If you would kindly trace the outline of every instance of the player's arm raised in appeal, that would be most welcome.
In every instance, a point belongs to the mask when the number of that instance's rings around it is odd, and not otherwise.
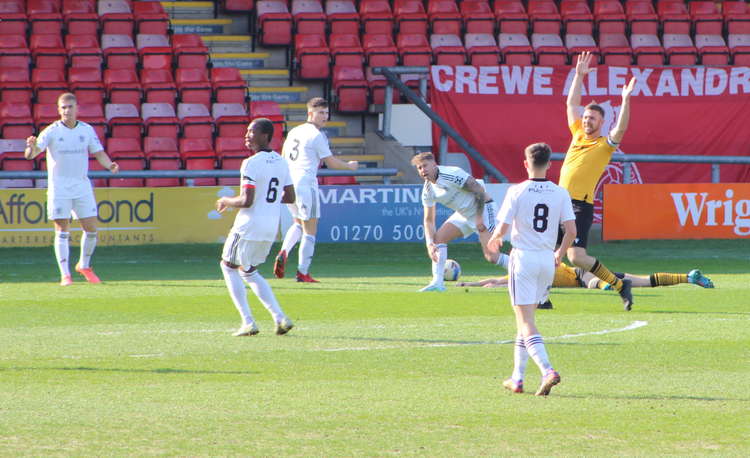
[[[594,70],[590,66],[592,55],[588,52],[583,52],[577,58],[575,75],[572,81],[566,102],[567,112],[567,121],[569,126],[573,124],[582,117],[580,112],[583,77]]]
[[[620,143],[628,127],[630,115],[630,99],[636,80],[635,76],[623,87],[622,94],[622,103],[618,120],[615,126],[610,132],[610,140],[616,145]]]

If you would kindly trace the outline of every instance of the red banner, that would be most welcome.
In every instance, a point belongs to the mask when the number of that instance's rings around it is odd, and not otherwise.
[[[604,133],[613,126],[620,109],[622,88],[633,75],[638,81],[632,95],[630,124],[620,147],[621,152],[627,154],[728,155],[750,155],[750,67],[616,67],[600,66],[584,79],[582,104],[596,101],[606,110]],[[432,66],[431,71],[431,100],[433,109],[514,183],[526,178],[521,153],[528,144],[545,141],[556,152],[566,152],[571,140],[566,119],[566,98],[575,71],[573,67],[517,67]],[[639,163],[634,168],[636,182],[652,183],[691,182],[711,182],[711,164],[657,163]],[[750,182],[750,165],[721,165],[721,182]],[[611,164],[602,183],[620,182],[621,168]],[[557,180],[561,161],[553,166],[550,178]],[[438,130],[433,126],[433,144],[438,145]],[[454,142],[449,142],[449,151],[462,151]],[[473,173],[482,174],[478,166]]]

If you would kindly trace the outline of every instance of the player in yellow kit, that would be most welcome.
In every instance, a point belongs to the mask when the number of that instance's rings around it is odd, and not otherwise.
[[[635,82],[635,78],[622,88],[622,103],[619,117],[613,129],[606,135],[602,135],[601,131],[604,121],[604,111],[599,105],[591,104],[585,106],[581,115],[581,98],[583,77],[593,70],[590,64],[592,56],[587,51],[578,56],[575,75],[566,101],[568,125],[573,137],[561,170],[559,185],[568,190],[571,198],[576,218],[577,237],[572,245],[567,251],[567,258],[578,267],[590,272],[613,287],[621,296],[625,310],[630,310],[633,303],[630,279],[621,279],[586,251],[588,234],[593,222],[595,186],[622,139],[628,126],[630,114],[630,98]],[[562,236],[560,232],[558,243]]]

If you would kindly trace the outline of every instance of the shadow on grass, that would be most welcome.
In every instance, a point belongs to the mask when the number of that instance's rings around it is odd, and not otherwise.
[[[690,311],[668,310],[658,310],[654,311],[644,311],[641,313],[662,314],[689,314],[712,315],[716,314],[719,315],[735,315],[746,316],[750,315],[750,312],[733,312],[711,311]]]
[[[201,370],[166,368],[144,369],[103,368],[84,366],[78,366],[76,367],[16,367],[0,368],[0,371],[53,371],[76,372],[103,372],[126,373],[140,373],[163,374],[188,374],[193,375],[197,374],[210,375],[253,375],[259,373],[248,371],[223,371]]]
[[[660,401],[668,401],[672,400],[677,401],[727,401],[750,402],[750,398],[739,398],[719,397],[701,396],[657,395],[641,395],[637,394],[631,395],[604,395],[596,393],[589,395],[569,395],[563,394],[554,396],[556,397],[572,399],[597,399],[620,400],[637,400]]]

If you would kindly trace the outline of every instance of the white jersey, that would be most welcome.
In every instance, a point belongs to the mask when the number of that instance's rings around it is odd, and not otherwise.
[[[90,125],[79,120],[73,129],[67,127],[62,121],[58,120],[46,127],[38,136],[36,146],[41,150],[47,150],[46,158],[48,171],[48,196],[55,198],[79,198],[93,192],[91,183],[88,177],[88,165],[89,155],[104,150],[96,133]]]
[[[239,208],[231,233],[239,234],[242,239],[257,241],[274,241],[279,230],[280,212],[282,207],[281,202],[284,187],[290,185],[291,181],[287,164],[279,154],[273,151],[261,151],[243,161],[241,168],[241,187],[246,188],[254,188],[254,198],[250,208]]]
[[[438,174],[436,182],[425,181],[422,193],[422,204],[427,207],[432,207],[439,203],[457,212],[467,219],[474,217],[477,211],[476,197],[473,193],[463,188],[470,176],[467,172],[458,167],[448,166],[437,166]]]
[[[558,230],[561,222],[575,219],[571,201],[568,191],[546,179],[530,179],[509,188],[497,218],[499,223],[512,224],[511,241],[514,248],[531,251],[554,250],[557,239]]]
[[[312,123],[307,122],[294,128],[288,133],[282,149],[283,155],[287,162],[293,182],[295,186],[313,186],[317,184],[317,173],[321,160],[332,155],[327,136]]]

